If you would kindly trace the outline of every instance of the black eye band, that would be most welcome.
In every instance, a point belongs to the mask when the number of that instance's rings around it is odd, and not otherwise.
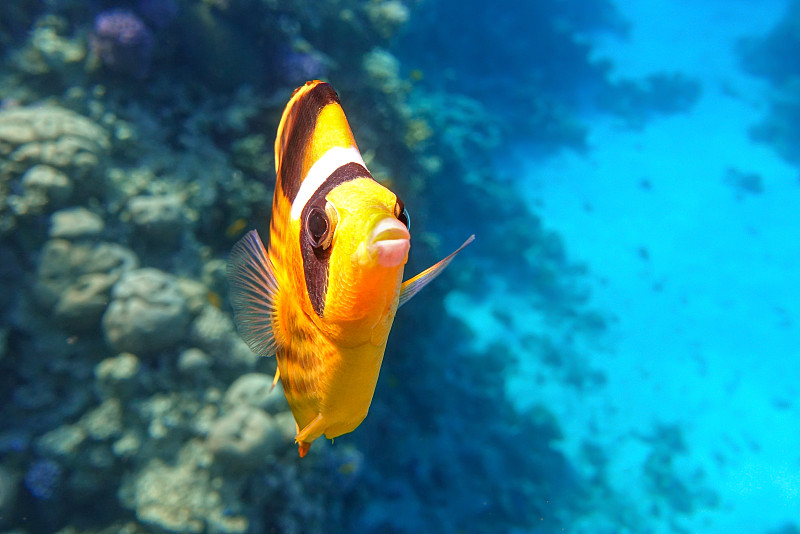
[[[340,167],[327,178],[304,207],[301,216],[301,224],[299,244],[302,256],[304,274],[308,296],[314,309],[318,316],[323,317],[329,272],[329,261],[334,247],[333,243],[338,223],[335,213],[326,209],[328,193],[341,184],[358,178],[372,178],[366,168],[354,161]]]

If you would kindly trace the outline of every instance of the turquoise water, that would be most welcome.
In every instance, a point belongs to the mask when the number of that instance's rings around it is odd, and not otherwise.
[[[19,0],[0,7],[0,532],[509,533],[731,532],[785,534],[800,532],[799,296],[800,204],[797,68],[798,1],[589,1],[313,0]],[[304,459],[297,456],[294,420],[280,388],[270,391],[276,360],[255,356],[242,341],[232,321],[225,261],[232,247],[250,228],[267,237],[275,182],[273,143],[281,112],[295,87],[319,77],[336,88],[367,167],[406,203],[412,223],[407,279],[451,251],[473,232],[476,237],[444,274],[398,311],[369,415],[355,431],[330,441],[317,439]]]

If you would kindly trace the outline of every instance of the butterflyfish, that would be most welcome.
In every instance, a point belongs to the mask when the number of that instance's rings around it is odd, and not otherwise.
[[[376,181],[366,168],[335,90],[327,83],[312,80],[294,91],[281,117],[275,143],[276,178],[268,250],[255,229],[248,232],[233,248],[227,264],[235,322],[241,336],[255,354],[277,357],[276,384],[279,378],[297,427],[296,441],[300,457],[305,456],[312,442],[324,434],[328,440],[355,430],[365,418],[370,407],[396,309],[437,276],[474,237],[467,239],[456,251],[409,280],[401,281],[410,248],[409,215],[403,202],[393,192]]]

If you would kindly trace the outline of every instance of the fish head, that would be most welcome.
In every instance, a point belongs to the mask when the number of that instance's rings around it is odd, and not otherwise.
[[[327,199],[336,212],[338,220],[337,244],[342,250],[342,257],[349,256],[352,264],[352,270],[368,272],[374,269],[393,269],[402,268],[407,261],[410,247],[410,236],[404,206],[394,193],[374,180],[364,178],[345,183],[329,193]]]
[[[393,192],[370,177],[365,177],[344,182],[326,194],[324,211],[327,221],[322,221],[322,208],[306,221],[306,228],[327,229],[330,249],[328,280],[324,317],[330,321],[379,321],[381,316],[388,314],[393,318],[403,274],[410,247],[408,216],[403,204]]]

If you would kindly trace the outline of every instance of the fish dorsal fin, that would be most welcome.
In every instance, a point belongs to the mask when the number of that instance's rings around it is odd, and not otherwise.
[[[235,322],[241,336],[253,352],[261,356],[271,356],[275,353],[276,344],[273,333],[273,319],[276,311],[275,302],[278,290],[278,285],[270,259],[256,230],[252,230],[245,235],[233,248],[229,257],[227,269]]]
[[[275,158],[277,178],[277,187],[292,205],[296,206],[296,197],[302,189],[314,191],[327,176],[339,166],[353,160],[364,166],[352,133],[336,92],[328,83],[314,80],[296,89],[284,111],[279,125],[275,143]],[[317,164],[327,156],[321,167]]]
[[[474,240],[475,236],[471,235],[461,246],[449,255],[438,262],[402,284],[398,307],[403,305],[440,274],[448,265],[458,253]]]

